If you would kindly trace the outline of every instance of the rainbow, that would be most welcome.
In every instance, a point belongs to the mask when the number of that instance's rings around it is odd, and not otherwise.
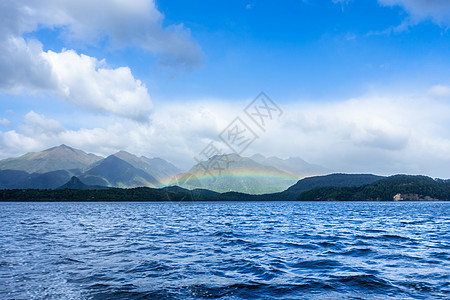
[[[216,174],[205,173],[204,171],[189,172],[181,174],[177,176],[163,180],[159,188],[176,185],[181,185],[185,184],[189,185],[190,182],[194,183],[196,181],[203,182],[207,182],[220,179],[265,179],[275,181],[290,182],[294,183],[300,179],[302,179],[292,174],[286,173],[282,173],[278,171],[266,171],[262,172],[249,169],[235,169],[231,172],[222,172],[220,175],[217,171]]]

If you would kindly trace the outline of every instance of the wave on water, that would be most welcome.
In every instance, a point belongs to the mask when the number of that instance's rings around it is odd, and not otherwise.
[[[0,218],[0,299],[35,299],[50,298],[81,299],[197,299],[201,298],[246,299],[450,299],[450,203],[370,203],[370,210],[365,202],[337,203],[287,202],[223,203],[1,203]]]

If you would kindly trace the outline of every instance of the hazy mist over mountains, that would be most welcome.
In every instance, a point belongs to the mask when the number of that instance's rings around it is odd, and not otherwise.
[[[125,151],[120,151],[106,157],[102,157],[63,145],[39,152],[29,153],[21,156],[0,161],[0,189],[27,188],[52,189],[62,186],[75,175],[83,184],[97,186],[126,188],[139,187],[160,187],[174,185],[191,189],[200,188],[220,192],[234,191],[257,194],[280,192],[287,189],[303,177],[331,173],[326,168],[310,164],[299,158],[282,159],[275,157],[267,158],[261,155],[254,155],[249,158],[233,154],[216,156],[204,162],[199,162],[186,172],[182,172],[178,167],[161,158],[148,158],[143,156],[139,157]]]
[[[253,194],[263,194],[267,193],[280,192],[288,188],[302,178],[315,175],[330,173],[330,171],[323,167],[310,164],[299,158],[290,158],[285,160],[275,157],[267,158],[261,155],[254,155],[249,158],[240,156],[236,154],[228,154],[214,156],[206,161],[197,163],[187,172],[177,176],[176,184],[182,187],[189,188],[204,188],[219,192],[224,192],[235,191]]]

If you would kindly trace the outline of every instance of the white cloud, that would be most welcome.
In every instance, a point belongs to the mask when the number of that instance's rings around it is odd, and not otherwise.
[[[11,0],[2,1],[0,12],[0,34],[3,40],[10,35],[18,37],[25,33],[34,31],[40,28],[58,28],[63,30],[63,38],[93,44],[109,41],[112,47],[137,47],[148,50],[160,55],[160,63],[190,69],[201,64],[202,56],[200,48],[192,39],[189,29],[182,24],[172,25],[164,27],[164,17],[158,10],[154,1],[142,0],[118,0],[114,1],[104,0],[91,1],[87,0],[72,1],[68,0],[53,1],[49,0],[36,1],[32,0],[17,1]]]
[[[124,67],[113,69],[104,68],[105,63],[94,58],[84,55],[78,55],[74,50],[67,50],[60,53],[49,51],[43,54],[43,55],[48,62],[57,81],[56,90],[61,97],[74,104],[92,111],[106,112],[121,116],[128,117],[140,121],[144,121],[148,120],[152,106],[146,87],[139,80],[135,80],[128,67]]]
[[[431,87],[429,91],[429,94],[433,96],[440,97],[449,97],[450,95],[450,87],[442,85],[436,85],[432,87]]]
[[[45,118],[45,116],[38,114],[33,111],[28,112],[25,116],[24,124],[19,126],[19,131],[23,133],[26,136],[32,137],[33,136],[53,136],[59,134],[65,130],[59,122],[55,120]]]
[[[402,31],[413,25],[425,20],[430,20],[441,26],[448,27],[450,24],[450,1],[444,0],[377,0],[381,5],[388,6],[399,6],[403,8],[408,12],[409,16],[398,27],[394,28],[394,31]]]
[[[65,130],[59,122],[55,120],[48,119],[43,116],[38,114],[33,111],[31,111],[25,115],[24,121],[16,130],[12,130],[5,132],[0,132],[0,155],[6,155],[10,153],[19,153],[32,151],[36,151],[36,149],[41,149],[54,141],[58,139],[58,135]]]
[[[74,50],[64,50],[59,53],[51,51],[43,52],[41,44],[37,40],[26,41],[20,37],[10,37],[5,43],[0,46],[0,50],[5,55],[0,58],[0,88],[11,93],[17,93],[23,90],[34,92],[39,92],[43,91],[57,95],[61,99],[89,111],[97,113],[113,114],[139,121],[149,121],[152,104],[147,89],[140,81],[135,79],[128,67],[123,67],[114,69],[108,68],[105,61],[99,61],[95,58],[84,55],[78,55]]]

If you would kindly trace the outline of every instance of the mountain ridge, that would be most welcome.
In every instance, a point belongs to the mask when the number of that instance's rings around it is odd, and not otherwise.
[[[161,183],[169,181],[169,179],[178,174],[182,171],[174,165],[158,157],[154,158],[148,158],[144,156],[139,157],[135,155],[128,152],[122,150],[112,155],[117,157],[127,162],[137,169],[140,169],[152,176],[161,184]]]
[[[103,158],[91,153],[87,153],[82,150],[72,148],[63,144],[59,145],[39,152],[32,152],[13,158],[8,158],[0,161],[0,170],[17,170],[24,171],[28,173],[45,173],[53,171],[76,169],[82,169]]]
[[[138,157],[125,151],[120,151],[107,157],[103,157],[61,144],[61,145],[49,148],[39,152],[32,152],[16,157],[0,160],[0,188],[12,189],[17,188],[56,188],[67,182],[73,175],[78,176],[92,185],[123,187],[131,187],[144,186],[157,187],[162,185],[161,181],[167,180],[180,170],[177,167],[161,158]],[[107,168],[105,160],[111,156],[117,157],[116,166],[110,163]],[[124,165],[122,161],[128,163],[118,157],[121,156],[135,165]],[[127,174],[129,178],[122,176],[119,181],[120,173]],[[110,172],[106,171],[109,167]],[[103,167],[103,170],[98,169]]]
[[[0,161],[0,165],[4,168],[8,166],[15,167],[19,170],[0,169],[0,188],[24,188],[55,189],[68,182],[72,176],[76,176],[87,185],[127,188],[131,188],[143,186],[150,187],[159,187],[175,185],[190,189],[203,189],[221,193],[232,192],[263,195],[267,197],[278,197],[277,192],[287,199],[291,199],[304,189],[293,190],[297,186],[312,180],[321,180],[319,176],[314,179],[305,178],[299,181],[303,174],[325,171],[323,167],[310,164],[297,157],[292,157],[284,159],[256,154],[251,157],[242,157],[236,154],[227,154],[214,156],[205,162],[200,162],[195,165],[187,172],[180,174],[177,167],[161,158],[148,158],[144,156],[139,157],[126,151],[119,151],[104,158],[62,144],[39,152],[31,152],[18,157]],[[219,162],[223,168],[218,170],[212,169],[205,173],[204,164],[213,166]],[[71,169],[55,170],[43,173],[33,172],[54,169],[60,167],[70,167]],[[326,186],[323,184],[315,184],[305,186],[313,188]],[[361,183],[370,183],[379,177],[375,177]],[[167,178],[175,178],[172,182]],[[348,174],[343,176],[357,176]],[[324,178],[325,182],[331,178]]]
[[[310,164],[297,157],[282,159],[274,156],[268,157],[258,154],[248,157],[242,157],[236,154],[217,155],[206,161],[197,163],[187,172],[181,173],[177,167],[161,158],[148,158],[144,156],[138,156],[122,150],[103,158],[63,144],[38,152],[31,152],[18,157],[0,161],[0,166],[7,167],[15,167],[19,170],[0,170],[0,188],[57,188],[67,182],[72,176],[76,176],[87,185],[93,185],[124,188],[131,188],[143,186],[150,187],[159,187],[175,185],[190,189],[205,189],[217,192],[232,192],[252,194],[273,194],[280,191],[285,198],[293,197],[292,188],[305,174],[326,172],[324,167]],[[70,168],[43,173],[31,172],[59,168]],[[205,172],[204,164],[212,166],[212,169]],[[213,169],[216,163],[221,164],[221,169]]]

